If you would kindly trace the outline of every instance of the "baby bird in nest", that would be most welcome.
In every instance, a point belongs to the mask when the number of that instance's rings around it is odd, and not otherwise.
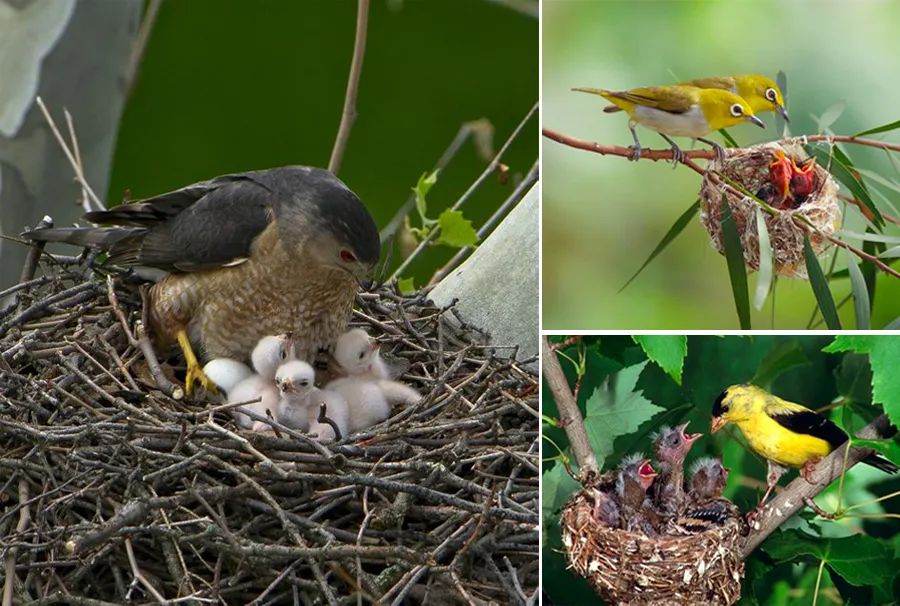
[[[253,419],[240,412],[245,408],[259,415],[265,416],[267,410],[275,416],[280,397],[275,382],[276,371],[281,364],[295,359],[293,339],[290,334],[263,336],[251,352],[251,360],[256,373],[242,380],[231,389],[227,390],[229,403],[247,402],[256,399],[260,400],[234,409],[235,420],[241,427],[259,431],[270,430],[270,425]]]
[[[691,476],[684,510],[679,517],[671,522],[667,529],[670,534],[692,534],[710,529],[713,526],[725,524],[730,518],[740,521],[742,534],[746,534],[747,528],[740,510],[729,500],[722,497],[729,471],[718,459],[711,457],[703,457],[693,463],[690,470]]]
[[[287,426],[308,431],[317,435],[319,441],[327,442],[342,439],[347,436],[350,426],[348,405],[342,396],[332,391],[319,389],[314,385],[315,375],[314,369],[308,363],[298,360],[294,360],[279,366],[274,379],[280,396],[278,403],[278,421]],[[319,420],[323,404],[325,407],[324,416],[333,423]]]
[[[647,491],[654,482],[657,474],[647,458],[638,453],[626,456],[619,465],[616,486],[616,493],[619,501],[621,522],[620,527],[629,531],[640,531],[649,536],[655,536],[656,513],[647,497]]]
[[[675,427],[663,426],[655,435],[653,449],[660,466],[660,477],[652,486],[650,492],[653,502],[661,513],[665,515],[675,515],[681,510],[684,500],[684,461],[692,445],[703,434],[685,434],[687,423]]]
[[[596,488],[594,488],[592,492],[594,503],[592,515],[596,521],[605,526],[615,528],[619,527],[620,515],[620,510],[618,505],[612,495]]]

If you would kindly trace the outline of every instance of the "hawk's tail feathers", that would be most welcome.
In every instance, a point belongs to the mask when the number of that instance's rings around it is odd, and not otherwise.
[[[109,261],[114,263],[129,262],[133,261],[141,240],[146,232],[146,228],[121,228],[65,227],[63,228],[47,228],[24,232],[22,237],[35,241],[66,243],[78,246],[104,250],[110,253]]]

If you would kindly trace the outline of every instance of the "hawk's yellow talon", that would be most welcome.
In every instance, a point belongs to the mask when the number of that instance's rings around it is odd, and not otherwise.
[[[219,393],[216,383],[206,375],[195,355],[192,348],[186,330],[181,330],[176,333],[177,341],[181,349],[187,364],[187,370],[185,380],[185,392],[188,396],[192,395],[195,382],[199,381],[206,392],[214,395]]]

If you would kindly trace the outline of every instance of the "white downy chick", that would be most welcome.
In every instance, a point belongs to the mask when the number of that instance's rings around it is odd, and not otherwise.
[[[278,420],[285,425],[315,433],[320,441],[333,441],[336,437],[334,429],[330,424],[318,421],[321,404],[326,406],[326,416],[336,424],[343,438],[349,432],[349,412],[347,403],[342,396],[331,391],[318,389],[314,386],[315,371],[308,363],[296,360],[281,365],[277,370],[275,379],[280,395],[278,407]]]
[[[216,358],[208,362],[203,368],[204,373],[220,388],[220,391],[227,395],[234,389],[237,384],[254,374],[252,369],[242,362],[228,358]]]
[[[259,415],[266,416],[266,409],[275,417],[281,395],[274,381],[277,367],[284,362],[295,359],[293,343],[289,335],[272,335],[261,338],[253,350],[250,357],[257,374],[252,374],[235,385],[232,390],[228,390],[228,403],[236,403],[260,398],[259,402],[239,407],[233,410],[236,421],[242,427],[258,431],[270,430],[271,426],[261,421],[256,421],[240,412],[246,408]]]
[[[347,403],[349,410],[349,428],[351,433],[368,428],[390,417],[391,407],[379,384],[383,382],[394,383],[390,381],[380,381],[358,377],[350,376],[331,381],[325,389],[339,394]]]
[[[387,365],[381,357],[379,344],[361,328],[355,328],[346,332],[337,339],[333,356],[347,376],[352,376],[371,379],[390,379],[390,373]]]

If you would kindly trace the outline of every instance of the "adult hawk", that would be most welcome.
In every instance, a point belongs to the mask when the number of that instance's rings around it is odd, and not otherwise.
[[[227,357],[244,360],[262,336],[292,332],[300,359],[311,361],[320,348],[331,348],[348,323],[360,279],[370,274],[379,258],[379,235],[372,217],[357,196],[329,171],[310,167],[290,166],[221,176],[151,198],[84,215],[88,221],[117,227],[55,228],[37,230],[23,234],[33,240],[70,243],[108,251],[108,263],[157,267],[169,273],[149,290],[149,317],[156,346],[165,347],[177,340],[187,361],[186,391],[190,393],[196,379],[208,390],[215,391],[214,383],[205,376],[192,348],[192,342],[206,358]]]

